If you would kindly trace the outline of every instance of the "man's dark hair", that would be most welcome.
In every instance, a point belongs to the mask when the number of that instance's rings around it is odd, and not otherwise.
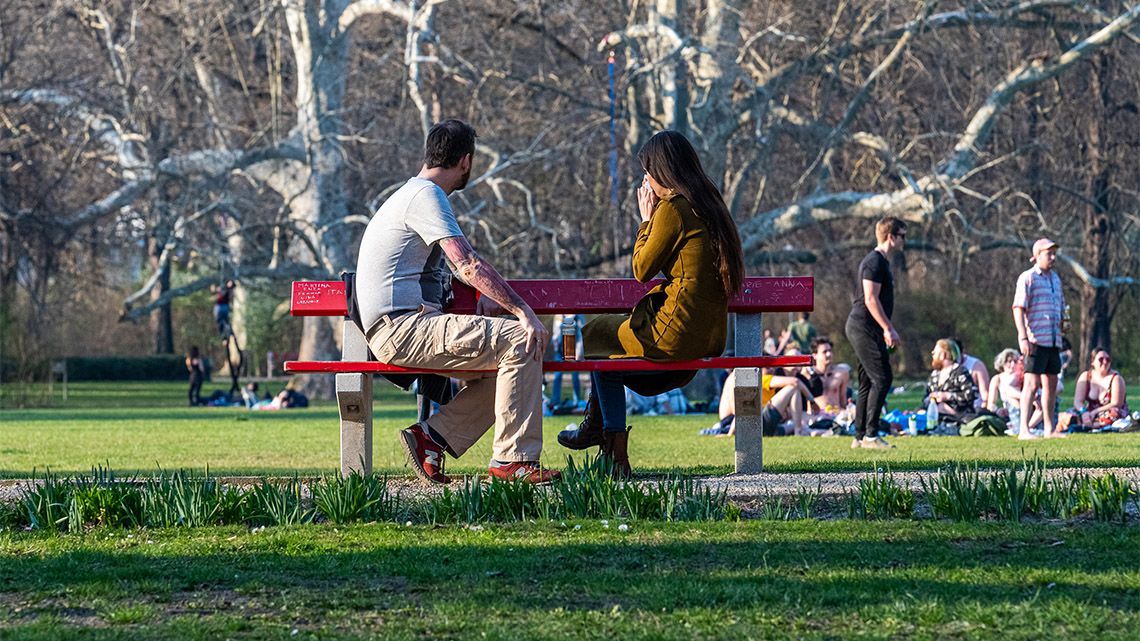
[[[818,351],[818,347],[825,344],[830,347],[834,347],[832,341],[826,336],[818,336],[812,340],[810,344],[811,353],[813,354]]]
[[[434,125],[430,128],[425,144],[424,163],[427,168],[454,168],[465,154],[474,154],[477,134],[473,127],[457,119],[448,119]]]

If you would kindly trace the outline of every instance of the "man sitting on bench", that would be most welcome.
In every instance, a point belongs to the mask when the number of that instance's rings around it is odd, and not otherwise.
[[[489,475],[538,483],[553,481],[560,473],[538,466],[542,445],[542,357],[548,334],[536,315],[489,263],[474,251],[459,226],[446,196],[466,186],[471,170],[476,134],[474,128],[458,120],[445,120],[429,130],[421,172],[389,197],[371,220],[362,239],[356,273],[357,299],[370,350],[383,363],[418,369],[453,370],[497,370],[497,374],[450,373],[469,382],[437,414],[400,432],[400,440],[418,477],[438,484],[451,481],[444,473],[444,452],[458,457],[468,450],[494,422],[496,429]],[[458,277],[519,320],[441,313],[449,274],[443,259],[445,255]]]

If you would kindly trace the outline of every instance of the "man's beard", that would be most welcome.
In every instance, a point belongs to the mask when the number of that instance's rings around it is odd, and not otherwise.
[[[455,188],[455,190],[461,190],[465,188],[469,182],[471,171],[469,168],[463,175],[459,183]]]

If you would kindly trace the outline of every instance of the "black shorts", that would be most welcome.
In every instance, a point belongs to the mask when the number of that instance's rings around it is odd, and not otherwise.
[[[761,415],[762,427],[762,432],[763,436],[782,436],[783,432],[780,430],[780,426],[784,419],[781,413],[770,404],[765,406]]]
[[[1024,370],[1026,374],[1045,375],[1055,375],[1061,372],[1060,347],[1047,347],[1030,343],[1029,350],[1024,362]]]

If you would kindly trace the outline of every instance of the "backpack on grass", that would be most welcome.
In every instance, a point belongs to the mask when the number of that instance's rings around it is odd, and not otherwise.
[[[1005,435],[1006,425],[999,417],[989,414],[984,414],[974,418],[962,425],[959,429],[959,436],[1001,436]]]

